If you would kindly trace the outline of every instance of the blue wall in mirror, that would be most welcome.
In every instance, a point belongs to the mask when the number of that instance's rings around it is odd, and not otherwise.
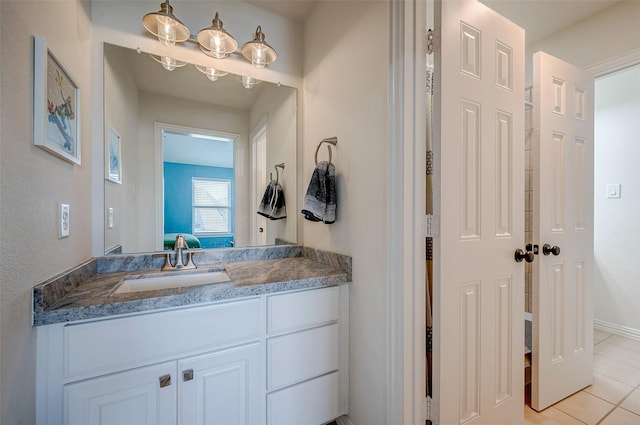
[[[202,248],[213,248],[233,246],[234,213],[233,209],[234,201],[234,193],[233,168],[226,168],[164,162],[164,233],[174,233],[192,234],[193,223],[192,212],[193,201],[192,184],[192,178],[196,177],[205,178],[230,180],[231,184],[230,197],[230,220],[231,234],[218,237],[205,237],[196,235]]]

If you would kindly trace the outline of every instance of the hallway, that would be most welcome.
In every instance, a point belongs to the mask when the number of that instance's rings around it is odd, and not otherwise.
[[[533,410],[527,405],[525,409],[525,424],[530,425],[640,425],[640,341],[594,329],[594,384],[539,413]]]

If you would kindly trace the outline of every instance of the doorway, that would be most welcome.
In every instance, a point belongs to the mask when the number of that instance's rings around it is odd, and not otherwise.
[[[214,248],[235,246],[235,220],[237,213],[235,206],[237,171],[234,166],[237,135],[209,130],[161,123],[156,123],[155,165],[156,171],[156,250],[171,249],[171,243],[177,233],[186,235],[194,246],[200,248]]]

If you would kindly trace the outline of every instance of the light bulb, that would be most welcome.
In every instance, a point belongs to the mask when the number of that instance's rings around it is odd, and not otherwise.
[[[225,57],[227,52],[226,52],[224,44],[224,40],[217,31],[211,37],[210,44],[212,56],[219,59]]]
[[[242,76],[241,81],[242,85],[247,89],[251,89],[252,88],[259,83],[259,80],[249,76]]]
[[[170,47],[175,45],[176,41],[176,23],[172,19],[161,16],[157,16],[158,26],[158,40],[164,45]]]
[[[252,49],[251,61],[253,65],[257,68],[264,68],[266,64],[266,58],[267,52],[265,46],[255,43]]]
[[[173,58],[166,56],[162,56],[161,59],[161,63],[164,69],[168,71],[173,71],[176,67],[176,60]]]
[[[209,80],[214,81],[215,81],[223,74],[218,70],[214,68],[208,67],[207,67],[206,70],[205,74]]]

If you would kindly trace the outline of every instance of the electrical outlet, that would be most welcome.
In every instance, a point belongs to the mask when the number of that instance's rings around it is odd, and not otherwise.
[[[64,204],[60,203],[59,206],[59,237],[60,239],[68,237],[70,233],[70,213],[69,215],[70,208],[68,204]]]
[[[108,210],[108,229],[112,229],[114,226],[114,209],[111,207],[109,207]]]

